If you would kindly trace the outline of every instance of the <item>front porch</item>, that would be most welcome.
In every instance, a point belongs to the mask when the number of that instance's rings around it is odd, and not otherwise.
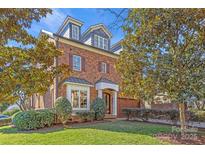
[[[112,82],[112,81],[105,79],[101,78],[98,82],[97,80],[96,87],[95,85],[97,92],[99,98],[103,98],[105,100],[106,106],[106,113],[105,118],[116,118],[117,116],[117,93],[119,90],[119,86],[115,83]]]

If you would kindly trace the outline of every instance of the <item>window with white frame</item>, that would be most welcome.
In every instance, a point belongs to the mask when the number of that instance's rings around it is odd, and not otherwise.
[[[79,40],[79,27],[75,25],[72,25],[72,38],[78,40]]]
[[[73,55],[73,70],[80,71],[81,71],[81,57],[77,55]]]
[[[98,35],[94,35],[94,46],[102,49],[108,50],[108,39],[106,39]]]
[[[89,109],[89,87],[73,86],[69,86],[68,89],[68,98],[71,102],[72,106],[74,110]]]
[[[101,62],[101,71],[102,73],[106,73],[107,71],[107,64],[103,62]]]

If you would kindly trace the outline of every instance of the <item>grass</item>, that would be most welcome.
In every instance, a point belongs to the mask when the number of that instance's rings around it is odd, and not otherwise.
[[[51,129],[46,129],[35,131],[20,132],[16,128],[12,128],[8,126],[0,127],[0,144],[18,144],[23,145],[21,144],[38,145],[56,145],[62,144],[60,145],[91,144],[99,145],[106,144],[168,144],[170,143],[163,142],[152,136],[157,133],[163,132],[167,133],[171,131],[171,127],[163,125],[150,124],[138,122],[122,121],[116,121],[114,122],[109,122],[92,124],[84,125],[75,125],[68,127],[70,128],[55,127]]]

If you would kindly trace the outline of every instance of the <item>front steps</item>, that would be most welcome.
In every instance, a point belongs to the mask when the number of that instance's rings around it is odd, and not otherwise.
[[[105,119],[116,119],[117,117],[117,116],[110,114],[105,114],[104,120]]]

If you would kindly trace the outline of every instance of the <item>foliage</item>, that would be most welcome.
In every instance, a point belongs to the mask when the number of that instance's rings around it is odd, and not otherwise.
[[[67,98],[63,97],[60,97],[56,99],[55,103],[55,107],[57,116],[62,123],[64,124],[68,121],[71,116],[72,111],[72,107],[71,104]]]
[[[11,124],[12,121],[11,118],[3,118],[5,119],[0,119],[0,126],[3,126]]]
[[[0,113],[6,110],[9,106],[9,104],[7,103],[3,103],[1,104],[0,105]]]
[[[76,112],[76,113],[80,118],[82,121],[93,121],[95,117],[95,113],[92,111],[78,111],[80,112]]]
[[[147,121],[149,118],[154,119],[160,119],[162,117],[167,120],[172,120],[174,122],[178,120],[179,115],[179,111],[177,110],[162,110],[164,111],[160,110],[150,109],[132,108],[125,108],[122,110],[125,115],[126,115],[128,120],[130,120],[132,118],[137,118],[142,120],[143,121]]]
[[[4,111],[2,114],[6,115],[11,116],[20,111],[20,109],[14,108],[16,109],[8,110]]]
[[[205,9],[132,9],[129,13],[123,28],[126,34],[125,38],[122,44],[123,46],[123,50],[118,61],[117,68],[122,79],[122,86],[123,94],[129,95],[151,102],[153,101],[153,97],[160,93],[166,93],[173,103],[179,103],[181,128],[183,135],[185,128],[185,119],[184,104],[187,103],[193,99],[199,101],[205,98],[205,81],[204,83],[205,74],[204,70],[205,66],[205,50],[204,46],[205,34],[205,17],[204,19]]]
[[[196,110],[198,111],[192,111],[191,114],[192,112],[191,120],[201,122],[205,122],[205,111],[200,111]]]
[[[48,127],[52,125],[54,123],[54,119],[55,115],[53,111],[53,110],[46,109],[44,110],[36,110],[38,111],[33,110],[20,112],[16,113],[13,117],[12,122],[16,127],[17,129],[22,130],[31,130],[41,128],[48,126]]]
[[[106,112],[106,105],[104,100],[100,98],[97,97],[92,103],[91,106],[91,110],[93,110],[95,114],[95,119],[98,120],[103,120]]]
[[[33,21],[38,22],[49,13],[53,13],[51,9],[1,9],[0,12],[1,19],[0,20],[0,58],[0,98],[1,102],[10,102],[12,103],[17,101],[19,105],[21,110],[28,110],[24,104],[28,102],[28,98],[35,93],[44,94],[52,83],[54,78],[58,75],[58,76],[63,78],[69,74],[70,70],[68,66],[63,64],[55,67],[54,62],[54,58],[63,54],[58,50],[55,45],[48,36],[42,34],[39,38],[35,38],[26,31],[30,28]]]
[[[166,92],[173,102],[182,103],[187,102],[194,97],[200,100],[205,97],[205,90],[204,81],[205,75],[204,71],[205,65],[205,61],[204,56],[205,52],[204,48],[205,32],[205,22],[204,17],[205,9],[132,9],[129,14],[126,20],[126,24],[123,26],[126,36],[123,42],[123,51],[120,56],[117,66],[117,68],[123,80],[122,89],[125,94],[134,96],[135,97],[139,97],[145,100],[152,100],[154,96],[160,92],[164,93]]]

